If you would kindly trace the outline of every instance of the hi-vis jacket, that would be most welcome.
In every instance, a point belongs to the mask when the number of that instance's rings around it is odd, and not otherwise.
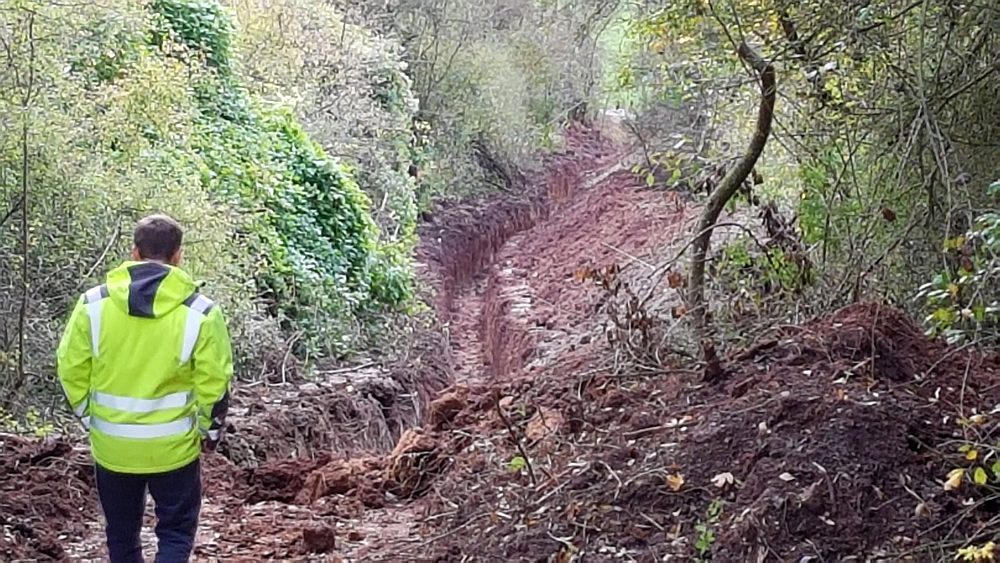
[[[166,472],[185,466],[200,456],[202,437],[217,441],[228,408],[230,383],[233,372],[231,344],[222,312],[206,297],[199,293],[191,277],[181,269],[153,262],[127,262],[108,273],[106,283],[85,292],[73,311],[57,352],[57,373],[70,404],[89,430],[92,454],[98,465],[115,472],[142,474]]]

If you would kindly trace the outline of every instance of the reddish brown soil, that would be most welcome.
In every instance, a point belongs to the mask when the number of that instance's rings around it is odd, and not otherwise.
[[[86,534],[85,521],[96,517],[91,495],[93,480],[87,452],[73,449],[70,444],[60,441],[32,441],[8,435],[0,435],[0,529],[4,533],[0,538],[0,560],[9,561],[24,557],[34,557],[44,559],[60,559],[65,556],[61,545],[66,536]]]
[[[870,304],[854,306],[809,324],[779,330],[773,339],[730,359],[726,366],[728,377],[722,385],[704,386],[696,373],[675,371],[655,378],[622,378],[609,372],[581,377],[569,372],[506,386],[505,391],[516,398],[503,407],[534,464],[532,477],[526,468],[512,474],[503,465],[519,452],[488,398],[479,404],[478,436],[490,441],[470,452],[467,440],[452,432],[454,467],[429,496],[441,499],[437,511],[451,515],[445,529],[462,529],[435,542],[435,552],[446,561],[485,552],[504,560],[530,560],[572,552],[598,561],[625,557],[652,562],[671,556],[690,561],[696,554],[697,526],[714,501],[722,506],[707,553],[718,561],[841,559],[846,556],[895,558],[910,551],[912,560],[938,560],[976,533],[988,535],[996,515],[989,489],[965,485],[961,493],[945,492],[941,485],[948,469],[972,465],[954,452],[964,435],[956,415],[989,412],[1000,400],[1000,357],[950,350],[926,339],[910,321],[892,309]],[[994,444],[998,427],[992,422],[964,432],[965,439]],[[533,429],[543,417],[557,432],[545,438]],[[683,477],[683,485],[674,491],[670,477]]]
[[[422,274],[437,290],[433,302],[445,331],[445,346],[430,345],[408,373],[371,387],[365,403],[321,388],[303,387],[276,398],[263,390],[235,420],[243,449],[205,458],[206,502],[196,556],[206,560],[538,561],[693,560],[698,556],[719,561],[941,560],[970,536],[989,540],[1000,519],[989,488],[966,485],[945,493],[942,482],[949,469],[973,465],[956,452],[960,442],[998,443],[995,414],[970,426],[956,422],[1000,404],[1000,358],[929,341],[902,313],[874,304],[859,304],[800,326],[776,328],[769,337],[726,358],[720,382],[705,385],[698,370],[645,365],[640,371],[607,337],[605,311],[612,299],[586,272],[647,265],[649,254],[676,242],[691,211],[661,192],[642,189],[618,166],[616,148],[593,131],[570,129],[567,148],[529,178],[524,194],[438,211],[422,232]],[[102,549],[92,526],[97,514],[86,452],[63,444],[9,439],[0,458],[0,557],[93,557]],[[365,408],[394,413],[395,426],[357,427]],[[401,428],[418,413],[422,426]]]

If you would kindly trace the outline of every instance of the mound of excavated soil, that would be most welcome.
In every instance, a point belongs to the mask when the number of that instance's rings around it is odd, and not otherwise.
[[[436,486],[435,495],[459,506],[451,526],[488,514],[476,527],[441,541],[439,554],[491,553],[511,561],[570,552],[602,560],[617,554],[648,562],[670,555],[689,561],[702,549],[717,561],[779,560],[784,561],[841,560],[846,557],[893,557],[949,540],[963,540],[996,515],[983,489],[965,484],[960,492],[946,492],[941,485],[949,469],[971,465],[955,452],[964,431],[957,418],[990,411],[1000,400],[1000,358],[950,349],[927,339],[898,311],[871,304],[854,306],[804,326],[783,328],[776,337],[732,358],[723,384],[704,387],[693,373],[675,373],[636,381],[600,376],[583,381],[561,373],[533,385],[549,389],[531,394],[536,403],[519,408],[560,410],[562,420],[579,423],[562,425],[556,440],[526,441],[533,463],[534,483],[525,467],[512,473],[508,461],[519,454],[512,441],[503,439],[503,421],[493,419],[493,444],[459,457],[454,471]],[[976,441],[996,443],[996,425],[991,421],[974,429]],[[531,417],[517,424],[516,432],[526,435]],[[929,552],[917,551],[916,559],[936,559]],[[713,503],[720,513],[709,517]],[[695,526],[705,524],[711,535]]]
[[[877,379],[898,382],[907,382],[920,375],[933,365],[947,351],[943,343],[927,340],[916,326],[899,311],[874,305],[866,305],[846,308],[828,317],[799,326],[784,327],[776,337],[764,341],[736,355],[735,359],[741,362],[770,362],[792,367],[800,365],[811,366],[825,375],[851,374],[872,376]]]
[[[94,476],[87,452],[76,450],[68,443],[61,441],[32,441],[9,435],[0,435],[0,559],[7,561],[22,559],[62,559],[65,555],[61,542],[66,535],[84,534],[87,520],[95,517]]]

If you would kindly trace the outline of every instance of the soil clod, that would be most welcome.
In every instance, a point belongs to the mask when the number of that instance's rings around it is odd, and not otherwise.
[[[302,536],[304,546],[307,552],[314,553],[327,553],[336,548],[336,536],[335,531],[331,526],[323,525],[312,525],[303,529]]]

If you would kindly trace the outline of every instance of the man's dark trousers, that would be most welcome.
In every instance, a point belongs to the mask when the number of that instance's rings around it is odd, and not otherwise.
[[[157,563],[188,562],[192,552],[201,504],[201,487],[200,462],[197,460],[187,466],[167,473],[142,475],[115,473],[97,465],[96,471],[98,492],[107,523],[106,531],[110,563],[131,563],[143,561],[140,537],[145,506],[147,487],[154,501],[157,523],[155,531],[158,539]]]

